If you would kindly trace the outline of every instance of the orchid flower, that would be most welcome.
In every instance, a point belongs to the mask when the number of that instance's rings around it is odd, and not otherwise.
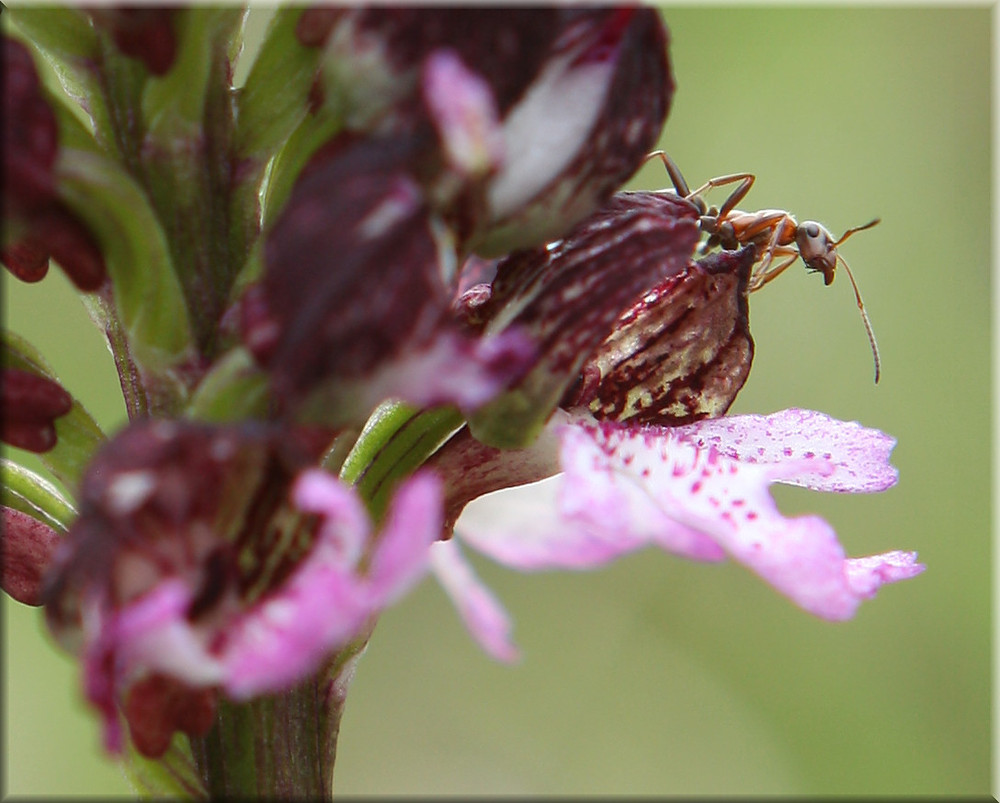
[[[630,427],[596,419],[585,413],[557,415],[551,421],[552,437],[558,441],[558,476],[534,486],[522,486],[475,499],[457,520],[454,539],[434,544],[433,568],[474,636],[492,656],[508,661],[518,654],[509,634],[511,625],[499,604],[476,579],[457,546],[459,540],[506,566],[524,571],[596,568],[619,556],[650,545],[692,560],[717,561],[730,557],[742,563],[806,611],[831,621],[851,618],[862,600],[872,598],[881,585],[914,576],[923,570],[913,553],[896,551],[859,558],[847,558],[830,525],[818,517],[784,518],[766,490],[773,481],[836,492],[870,492],[888,489],[897,479],[887,457],[894,441],[881,433],[810,411],[788,410],[768,416],[738,416],[673,427]]]
[[[753,247],[691,261],[690,212],[674,195],[621,192],[557,243],[501,260],[489,292],[468,290],[464,300],[475,299],[473,317],[487,332],[494,321],[545,329],[545,371],[528,372],[518,391],[551,398],[548,387],[530,382],[534,375],[564,394],[535,441],[520,449],[498,449],[476,438],[476,425],[493,426],[481,413],[428,461],[448,482],[447,516],[457,538],[435,545],[434,570],[473,634],[487,652],[503,660],[516,656],[508,619],[493,596],[478,583],[455,541],[462,541],[504,565],[521,570],[593,568],[649,544],[690,559],[716,562],[730,556],[748,567],[806,611],[833,621],[847,618],[883,584],[915,576],[923,570],[914,553],[895,551],[863,558],[847,559],[830,525],[816,517],[785,519],[769,496],[768,485],[779,482],[839,493],[880,492],[897,483],[897,473],[888,460],[895,440],[881,432],[805,410],[786,410],[767,416],[722,417],[747,378],[753,353],[748,316],[748,282],[755,255]],[[644,266],[633,251],[641,234],[642,252],[665,277],[621,310],[615,303],[621,280],[612,265]],[[578,300],[564,318],[538,312],[566,297]],[[485,435],[507,439],[514,433],[509,412]],[[608,337],[581,353],[565,346],[605,330]],[[601,327],[609,306],[618,318]],[[537,423],[521,419],[522,430]]]
[[[516,658],[508,616],[461,556],[461,542],[516,570],[593,568],[649,544],[697,561],[738,560],[810,614],[846,619],[883,584],[913,576],[923,568],[905,551],[848,559],[824,520],[781,516],[767,490],[776,481],[836,492],[878,492],[895,483],[890,436],[811,411],[725,417],[751,368],[748,285],[757,247],[695,255],[700,236],[698,208],[671,192],[615,194],[657,142],[673,93],[665,27],[652,9],[623,8],[483,9],[296,8],[277,11],[244,87],[231,86],[245,16],[240,9],[15,9],[4,14],[4,264],[19,280],[42,280],[51,255],[79,289],[115,357],[130,423],[106,435],[29,342],[5,333],[4,441],[36,453],[62,489],[12,460],[4,461],[3,589],[18,601],[42,607],[52,636],[80,661],[83,695],[100,716],[105,747],[125,759],[141,791],[165,794],[328,798],[346,689],[380,613],[431,573],[438,578],[476,639],[496,659]],[[39,62],[49,62],[59,82],[42,82]]]

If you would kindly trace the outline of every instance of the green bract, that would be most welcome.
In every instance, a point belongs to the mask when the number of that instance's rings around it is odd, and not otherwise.
[[[0,498],[3,506],[17,510],[30,516],[61,532],[66,532],[76,516],[76,511],[68,500],[47,480],[24,467],[6,458],[1,458],[0,463]]]
[[[302,10],[283,8],[277,10],[269,25],[264,41],[237,100],[238,110],[235,139],[237,151],[243,156],[256,158],[267,157],[284,144],[306,115],[308,107],[308,94],[313,84],[321,50],[303,47],[295,36],[295,28]]]
[[[178,362],[188,353],[191,341],[187,310],[175,272],[165,235],[143,191],[118,163],[98,154],[68,150],[60,154],[57,172],[61,197],[89,226],[99,239],[115,289],[115,300],[137,362],[144,367],[159,371]]]

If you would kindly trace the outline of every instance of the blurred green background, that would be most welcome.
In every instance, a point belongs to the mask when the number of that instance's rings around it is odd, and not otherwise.
[[[525,659],[515,668],[495,664],[477,650],[438,587],[430,580],[383,617],[355,679],[343,726],[335,787],[339,794],[461,793],[906,795],[987,794],[990,775],[990,126],[991,12],[989,8],[782,8],[668,8],[677,90],[662,142],[693,185],[728,172],[753,171],[759,178],[742,209],[777,207],[825,223],[835,234],[879,215],[884,223],[855,237],[842,249],[859,281],[881,347],[884,378],[875,388],[868,345],[846,276],[828,287],[798,267],[751,298],[751,324],[757,347],[754,368],[733,412],[767,412],[799,405],[882,429],[896,436],[900,485],[883,495],[840,497],[780,488],[777,496],[786,513],[816,511],[833,522],[850,555],[915,548],[929,568],[919,579],[886,588],[849,623],[831,624],[807,616],[737,565],[693,564],[650,550],[593,573],[523,575],[476,563],[512,613]],[[37,611],[5,603],[5,784],[8,794],[126,794],[129,788],[115,766],[101,756],[96,719],[80,703],[76,668],[48,640]],[[42,347],[63,379],[109,430],[124,421],[110,356],[58,270],[38,286],[3,283],[6,324]],[[635,179],[637,188],[669,186],[661,167],[651,164]],[[256,31],[269,11],[254,10],[250,20]]]

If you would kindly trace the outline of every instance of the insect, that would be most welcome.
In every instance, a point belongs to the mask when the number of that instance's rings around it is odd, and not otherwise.
[[[751,292],[759,289],[774,279],[800,258],[809,271],[822,273],[826,286],[832,283],[838,262],[842,264],[851,282],[873,354],[875,369],[875,384],[880,379],[880,358],[876,341],[857,283],[848,264],[836,249],[856,232],[868,229],[878,224],[880,219],[876,218],[866,224],[848,229],[837,239],[822,225],[815,221],[806,221],[800,224],[787,211],[770,209],[753,212],[741,211],[735,207],[748,193],[756,178],[752,173],[737,173],[710,179],[694,191],[690,190],[678,167],[664,151],[655,151],[646,156],[647,160],[658,157],[663,163],[678,195],[695,204],[700,212],[700,227],[708,236],[701,246],[701,252],[705,253],[715,247],[732,250],[751,244],[758,248],[758,257],[748,287]],[[703,196],[711,189],[739,183],[719,208],[708,206]]]

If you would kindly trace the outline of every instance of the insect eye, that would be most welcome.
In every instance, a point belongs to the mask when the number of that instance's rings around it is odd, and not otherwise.
[[[809,221],[804,224],[805,234],[810,238],[815,238],[819,237],[820,233],[820,228],[818,224],[811,221]]]

